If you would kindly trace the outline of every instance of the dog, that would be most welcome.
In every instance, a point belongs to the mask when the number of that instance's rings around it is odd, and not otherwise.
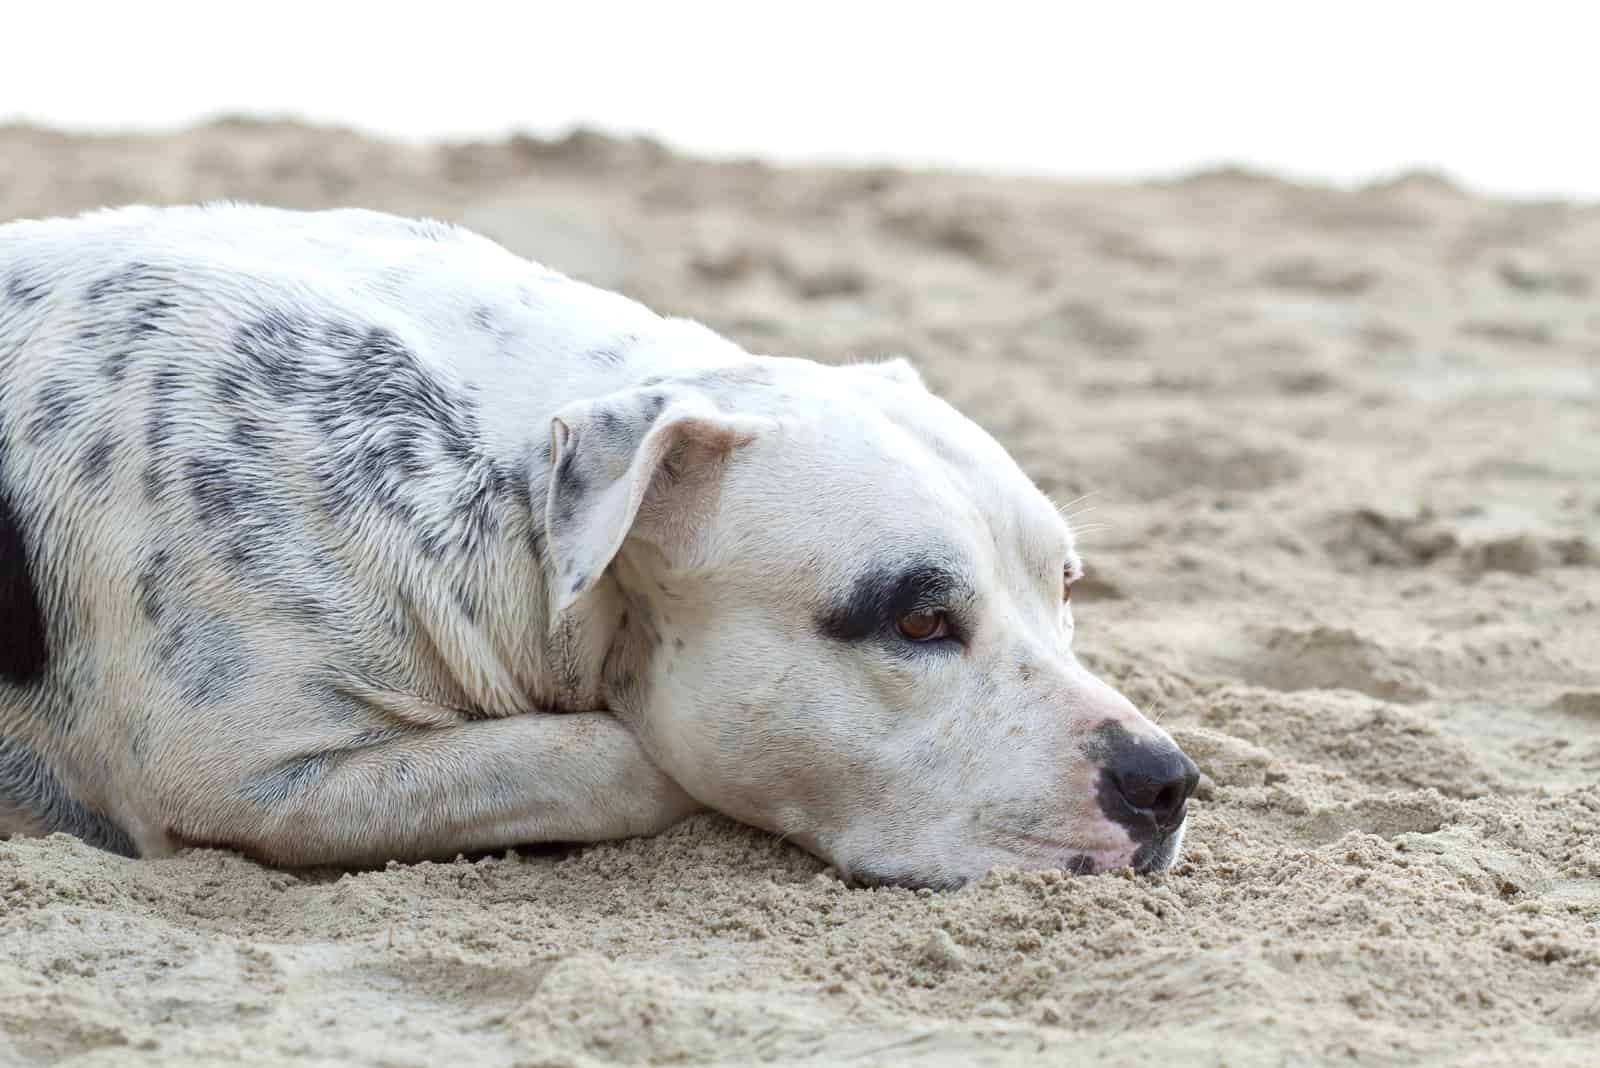
[[[589,842],[653,834],[704,808],[787,837],[855,883],[955,888],[997,867],[1159,871],[1175,863],[1198,770],[1167,734],[1073,658],[1070,594],[1083,569],[1068,522],[993,438],[932,393],[904,358],[835,365],[749,353],[707,328],[546,269],[456,225],[352,209],[305,212],[219,202],[174,208],[128,207],[0,225],[0,834],[66,833],[125,856],[156,857],[189,846],[228,847],[273,865],[369,865],[548,842]]]

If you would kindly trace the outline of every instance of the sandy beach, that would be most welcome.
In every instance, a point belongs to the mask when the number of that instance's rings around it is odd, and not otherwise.
[[[1074,597],[1079,655],[1171,731],[1205,771],[1182,863],[1161,877],[1001,872],[955,893],[847,889],[809,855],[716,816],[697,817],[654,839],[348,874],[276,872],[222,851],[132,862],[62,838],[0,842],[0,1065],[1173,1064],[1592,1065],[1600,1055],[1600,206],[1483,200],[1424,173],[1349,192],[1224,170],[1152,185],[1069,184],[890,171],[793,170],[687,159],[652,144],[597,136],[412,148],[294,124],[227,121],[159,137],[89,137],[0,125],[0,220],[127,203],[236,198],[304,208],[351,205],[455,220],[575,276],[713,326],[753,351],[834,361],[906,353],[936,390],[993,432],[1056,501],[1078,500],[1089,576]]]

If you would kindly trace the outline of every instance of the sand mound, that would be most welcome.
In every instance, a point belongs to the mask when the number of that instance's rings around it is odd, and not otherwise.
[[[0,842],[0,1064],[749,1064],[1292,1063],[1591,1064],[1600,1043],[1600,320],[1589,298],[1600,275],[1600,210],[1479,200],[1425,175],[1344,194],[1228,171],[1144,186],[1065,185],[891,172],[790,171],[680,159],[654,145],[594,137],[411,149],[296,125],[226,122],[168,137],[83,139],[22,127],[0,128],[0,218],[67,212],[106,203],[236,197],[302,207],[348,204],[453,218],[552,264],[722,330],[757,351],[835,359],[909,352],[933,386],[1000,436],[1047,491],[1064,500],[1093,491],[1078,639],[1081,655],[1171,728],[1206,771],[1184,862],[1162,878],[1000,872],[958,893],[846,890],[809,856],[718,817],[699,817],[653,840],[351,874],[287,874],[213,851],[132,863],[60,838]]]

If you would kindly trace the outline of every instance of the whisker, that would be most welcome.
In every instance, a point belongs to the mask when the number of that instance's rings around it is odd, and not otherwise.
[[[1077,515],[1085,514],[1094,508],[1081,509],[1076,512],[1070,511],[1077,505],[1102,491],[1092,490],[1066,503],[1056,505],[1058,513],[1064,518],[1070,520]]]

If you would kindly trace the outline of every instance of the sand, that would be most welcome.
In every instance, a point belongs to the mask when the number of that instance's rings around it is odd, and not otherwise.
[[[1484,201],[1424,173],[1346,192],[1221,171],[1166,184],[1094,185],[704,163],[602,136],[414,149],[293,125],[227,122],[157,138],[81,138],[19,127],[0,128],[0,218],[66,212],[106,203],[236,197],[301,207],[348,204],[452,218],[577,275],[711,325],[756,351],[830,359],[910,353],[934,387],[993,431],[1057,500],[1084,500],[1089,578],[1076,597],[1080,654],[1168,726],[1206,771],[1184,861],[1163,877],[999,873],[957,893],[846,889],[808,855],[712,815],[655,839],[352,874],[274,872],[222,851],[133,863],[61,838],[0,843],[0,1063],[85,1065],[1088,1064],[1593,1064],[1600,1051],[1600,209]]]

